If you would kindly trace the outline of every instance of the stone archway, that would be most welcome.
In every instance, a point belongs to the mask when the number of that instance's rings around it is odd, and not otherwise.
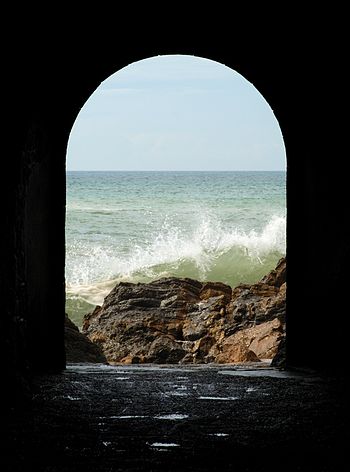
[[[29,368],[47,372],[64,368],[63,326],[64,322],[64,256],[65,154],[70,129],[80,108],[102,79],[122,67],[145,56],[176,52],[207,57],[222,63],[238,71],[256,86],[270,104],[281,126],[288,157],[288,305],[287,309],[288,337],[288,361],[291,366],[330,367],[332,363],[324,349],[324,342],[328,344],[327,352],[345,352],[344,333],[339,324],[334,327],[334,336],[329,336],[328,321],[329,313],[343,313],[345,305],[342,297],[320,297],[320,279],[331,294],[345,289],[348,231],[345,227],[341,202],[346,200],[345,177],[332,168],[319,165],[323,157],[328,159],[332,149],[319,139],[331,124],[318,99],[321,88],[330,77],[327,71],[321,79],[317,67],[323,60],[316,52],[312,64],[304,47],[299,44],[293,54],[298,56],[299,66],[297,71],[291,59],[292,51],[286,48],[282,55],[279,48],[265,48],[263,39],[255,50],[220,46],[218,53],[208,45],[175,48],[165,43],[160,47],[154,47],[145,40],[140,51],[132,47],[115,50],[107,46],[100,55],[92,55],[88,47],[77,54],[70,44],[58,53],[53,45],[50,57],[37,49],[33,55],[17,54],[22,60],[21,65],[12,64],[15,77],[11,85],[16,92],[15,103],[11,103],[11,117],[15,109],[22,112],[13,133],[11,155],[3,188],[5,195],[4,235],[5,239],[3,285],[6,295],[3,309],[2,328],[5,338],[9,382]],[[21,82],[23,69],[30,70],[25,89]],[[326,247],[334,247],[326,258],[320,257]],[[325,105],[329,111],[332,106],[328,101]],[[50,77],[50,81],[43,81],[41,77]],[[302,80],[298,72],[303,69]],[[329,193],[325,193],[326,182]]]

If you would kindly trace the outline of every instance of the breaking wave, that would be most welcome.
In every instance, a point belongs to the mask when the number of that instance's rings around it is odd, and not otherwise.
[[[78,241],[73,242],[67,246],[67,261],[66,272],[67,284],[66,288],[68,304],[81,305],[81,310],[87,312],[87,305],[101,304],[104,298],[118,281],[145,282],[166,276],[189,277],[201,280],[210,280],[221,281],[235,287],[239,283],[251,283],[258,280],[274,267],[278,259],[286,253],[286,221],[284,216],[275,216],[260,230],[245,231],[239,228],[230,228],[212,218],[207,217],[190,231],[185,231],[179,227],[166,221],[160,231],[143,244],[135,244],[126,252],[118,254],[111,241],[111,245],[93,245]]]

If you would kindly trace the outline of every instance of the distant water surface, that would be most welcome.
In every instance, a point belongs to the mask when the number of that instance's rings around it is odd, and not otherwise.
[[[167,276],[189,277],[201,280],[223,281],[234,287],[241,282],[250,283],[255,282],[272,269],[286,250],[286,172],[74,172],[67,172],[66,257],[66,311],[77,324],[81,325],[82,316],[97,304],[101,304],[104,298],[118,281],[148,281]]]

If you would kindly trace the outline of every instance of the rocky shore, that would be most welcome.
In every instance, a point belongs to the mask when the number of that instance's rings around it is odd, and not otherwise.
[[[171,363],[194,364],[205,363],[218,363],[257,362],[263,359],[278,359],[279,365],[283,364],[283,349],[285,333],[286,289],[286,261],[283,257],[274,269],[256,284],[242,284],[234,288],[219,282],[201,282],[187,278],[163,278],[150,283],[118,283],[105,299],[103,305],[96,308],[84,317],[82,333],[75,333],[75,340],[78,334],[85,337],[89,347],[85,347],[89,353],[89,362],[100,362],[103,357],[109,364]],[[75,352],[75,358],[83,361],[84,353],[77,356]],[[72,358],[68,354],[68,361],[75,362]]]
[[[106,363],[106,359],[98,345],[89,340],[89,338],[80,332],[78,327],[69,319],[68,314],[65,317],[65,343],[66,361],[70,363],[79,363],[83,362],[94,363]]]

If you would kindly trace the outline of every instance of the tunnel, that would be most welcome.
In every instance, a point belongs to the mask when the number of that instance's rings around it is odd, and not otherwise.
[[[185,42],[164,36],[160,42],[144,36],[142,42],[106,41],[102,36],[83,36],[68,35],[59,42],[54,34],[46,31],[45,36],[38,34],[29,35],[9,53],[6,95],[6,120],[10,127],[7,137],[10,146],[4,158],[7,164],[2,183],[2,226],[3,246],[1,280],[2,305],[1,328],[5,385],[9,403],[21,403],[30,390],[31,378],[37,373],[46,374],[62,372],[66,366],[64,346],[65,286],[65,163],[67,142],[74,120],[87,99],[107,76],[135,61],[162,54],[192,54],[219,62],[237,71],[253,84],[269,103],[280,125],[286,149],[287,165],[287,368],[306,371],[313,370],[333,375],[343,372],[346,359],[348,302],[346,298],[350,235],[346,214],[348,195],[347,177],[342,161],[345,155],[340,142],[342,131],[337,106],[340,102],[338,79],[334,71],[337,66],[335,58],[325,55],[322,41],[315,45],[307,36],[299,38],[299,42],[271,43],[262,37],[252,45],[241,41],[234,44],[229,41],[189,39]]]

